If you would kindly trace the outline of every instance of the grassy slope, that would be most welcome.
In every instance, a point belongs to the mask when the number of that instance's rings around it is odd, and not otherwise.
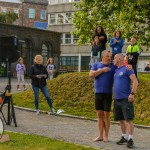
[[[92,79],[88,77],[88,73],[69,73],[61,75],[51,81],[48,81],[48,86],[51,96],[53,100],[53,104],[56,109],[64,109],[66,113],[72,114],[74,115],[85,116],[91,118],[96,118],[96,115],[94,105],[94,96],[93,79]],[[150,125],[150,75],[148,74],[140,74],[139,77],[140,82],[139,84],[137,93],[135,99],[135,123],[140,124]],[[13,96],[15,105],[17,105],[25,107],[34,108],[33,95],[33,94],[32,90],[28,90],[22,94],[22,93],[17,94]],[[42,94],[40,96],[40,109],[46,110],[50,110]],[[111,118],[113,121],[113,113],[111,113]]]

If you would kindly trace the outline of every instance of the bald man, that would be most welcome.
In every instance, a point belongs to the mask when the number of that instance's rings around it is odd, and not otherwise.
[[[134,113],[134,106],[133,104],[134,100],[134,96],[137,88],[138,82],[133,70],[127,70],[125,65],[124,67],[124,58],[123,54],[116,54],[114,58],[114,65],[118,67],[117,68],[114,75],[114,114],[114,118],[116,121],[120,121],[121,131],[122,131],[122,135],[121,139],[116,143],[120,145],[126,143],[127,143],[127,147],[132,148],[134,144],[133,139],[134,123],[133,125]],[[132,83],[132,89],[131,86],[131,81]],[[128,137],[127,139],[127,134],[128,132]],[[126,132],[127,130],[127,133]]]

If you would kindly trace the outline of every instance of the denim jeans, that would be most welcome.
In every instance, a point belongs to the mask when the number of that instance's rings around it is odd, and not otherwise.
[[[34,92],[35,100],[34,99],[35,108],[38,109],[39,107],[39,90],[41,89],[42,92],[46,98],[48,104],[50,108],[53,108],[52,104],[52,100],[51,99],[48,91],[47,86],[42,87],[40,88],[33,85],[32,86]]]

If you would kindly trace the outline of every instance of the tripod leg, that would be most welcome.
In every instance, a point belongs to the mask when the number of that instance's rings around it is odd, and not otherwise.
[[[7,123],[5,124],[10,125],[11,124],[10,117],[11,119],[10,110],[10,97],[6,97],[8,102],[8,108],[7,119]]]
[[[16,128],[17,126],[17,124],[16,119],[14,106],[12,96],[11,97],[11,101],[12,113],[12,118],[14,122],[15,126]]]
[[[0,111],[5,122],[7,125],[7,122],[3,113],[2,110],[4,103],[4,99],[2,103],[0,106]]]

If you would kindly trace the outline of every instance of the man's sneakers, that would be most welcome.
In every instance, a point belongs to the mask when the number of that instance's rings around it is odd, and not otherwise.
[[[118,145],[122,145],[127,143],[127,139],[126,139],[122,136],[120,140],[116,142]]]
[[[120,140],[116,142],[118,145],[128,144],[127,145],[128,148],[133,148],[134,143],[132,139],[126,140],[128,139],[126,139],[122,136]]]
[[[127,142],[127,147],[129,148],[133,148],[134,143],[132,139],[129,139]]]

